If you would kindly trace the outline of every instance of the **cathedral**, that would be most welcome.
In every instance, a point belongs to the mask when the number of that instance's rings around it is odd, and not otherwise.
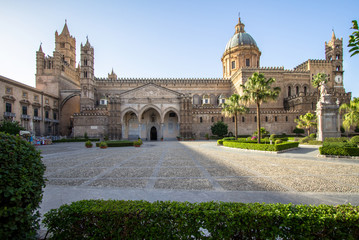
[[[226,123],[230,132],[234,132],[234,118],[225,117],[221,114],[222,106],[226,99],[234,93],[241,93],[240,85],[245,83],[248,78],[255,72],[263,73],[266,78],[274,77],[277,81],[273,85],[281,88],[280,95],[276,101],[263,104],[261,108],[261,125],[267,129],[271,134],[291,134],[296,126],[295,119],[309,111],[315,113],[318,96],[317,89],[311,85],[311,79],[318,73],[325,73],[329,76],[328,90],[340,103],[349,102],[351,98],[351,93],[346,93],[343,84],[343,39],[337,39],[333,31],[330,41],[325,42],[325,59],[315,60],[310,59],[290,70],[279,67],[261,67],[260,63],[261,51],[252,36],[245,31],[245,26],[239,18],[234,30],[234,34],[225,46],[224,52],[221,58],[223,69],[223,78],[122,78],[117,76],[113,70],[105,77],[95,77],[95,53],[94,48],[87,39],[85,44],[80,45],[80,62],[76,66],[76,40],[70,33],[66,22],[61,33],[55,32],[55,49],[52,56],[46,56],[41,47],[36,53],[36,89],[58,98],[56,110],[59,116],[58,135],[80,137],[86,134],[90,137],[107,137],[111,139],[135,139],[139,137],[145,140],[167,140],[174,139],[178,136],[187,137],[204,138],[206,134],[212,135],[210,128],[216,121],[222,121]],[[252,105],[249,112],[240,116],[237,120],[238,128],[238,134],[243,135],[252,134],[256,129],[256,107]]]

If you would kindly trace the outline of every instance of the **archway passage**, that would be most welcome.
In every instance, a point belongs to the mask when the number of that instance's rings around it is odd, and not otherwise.
[[[150,131],[150,140],[157,140],[157,129],[154,127],[152,127]]]

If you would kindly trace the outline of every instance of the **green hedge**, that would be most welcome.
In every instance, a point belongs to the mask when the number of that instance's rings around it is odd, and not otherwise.
[[[254,150],[269,151],[281,151],[287,149],[294,148],[298,147],[299,143],[300,142],[286,142],[278,144],[264,144],[252,143],[248,143],[237,141],[223,141],[223,146],[231,147],[235,148],[248,149]]]
[[[325,205],[314,206],[285,204],[275,204],[216,202],[191,203],[187,202],[158,202],[150,203],[145,201],[99,200],[83,200],[51,210],[45,214],[44,222],[52,239],[177,239],[359,239],[359,207],[350,205],[329,206]]]
[[[105,141],[105,142],[107,145],[107,147],[120,147],[133,146],[133,141],[129,141],[123,140],[121,141]],[[99,147],[99,144],[101,143],[96,143],[96,147]]]
[[[219,145],[223,145],[223,140],[221,139],[222,140],[217,140],[217,144]]]
[[[324,145],[318,149],[321,155],[326,155],[343,156],[359,156],[359,148],[355,147],[334,147],[329,145],[325,146]]]
[[[63,138],[63,139],[51,141],[55,143],[64,142],[85,142],[89,140],[92,142],[95,142],[101,140],[97,138],[87,138],[89,139],[81,138],[72,138],[68,139]]]
[[[39,208],[42,198],[42,190],[45,186],[44,172],[46,168],[41,159],[41,152],[35,149],[33,145],[17,137],[0,132],[0,223],[0,239],[35,239],[37,230],[39,227]]]
[[[337,137],[339,138],[333,137],[327,137],[329,138],[325,138],[324,141],[325,142],[348,142],[349,140],[349,138],[347,137]]]

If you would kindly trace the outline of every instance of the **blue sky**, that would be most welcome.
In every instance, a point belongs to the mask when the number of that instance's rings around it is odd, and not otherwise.
[[[52,56],[54,48],[54,34],[57,29],[60,33],[66,18],[70,32],[77,40],[77,61],[79,61],[80,42],[85,43],[87,34],[95,50],[95,76],[106,77],[113,67],[118,77],[139,77],[143,78],[166,77],[170,78],[181,77],[203,78],[212,77],[222,77],[222,66],[220,60],[227,42],[233,35],[239,12],[246,31],[255,39],[262,53],[261,67],[280,66],[290,69],[309,59],[325,59],[324,42],[330,40],[333,28],[337,37],[343,37],[344,53],[344,86],[347,91],[351,91],[355,97],[359,97],[359,89],[356,85],[359,80],[359,55],[351,58],[347,48],[348,36],[353,32],[350,28],[352,19],[359,19],[359,0],[330,1],[306,1],[247,1],[182,0],[150,1],[47,1],[0,1],[0,74],[35,87],[35,54],[41,42],[44,53]]]

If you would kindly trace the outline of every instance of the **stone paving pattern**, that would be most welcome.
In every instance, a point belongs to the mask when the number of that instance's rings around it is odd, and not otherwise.
[[[39,147],[42,151],[43,161],[47,167],[46,173],[47,185],[107,188],[138,189],[198,190],[213,191],[260,191],[283,192],[304,192],[359,193],[359,160],[316,158],[317,148],[308,148],[280,154],[258,153],[223,147],[217,147],[214,141],[195,141],[187,142],[165,141],[163,142],[146,142],[139,148],[129,147],[100,149],[94,147],[90,149],[85,148],[83,143],[63,143]]]

